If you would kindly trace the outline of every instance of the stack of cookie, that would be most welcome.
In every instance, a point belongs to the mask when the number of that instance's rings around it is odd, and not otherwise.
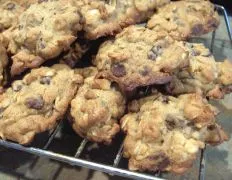
[[[108,2],[100,0],[0,0],[0,35],[0,83],[1,87],[0,104],[0,138],[9,140],[24,144],[32,142],[36,134],[55,128],[57,122],[63,119],[67,111],[71,116],[68,121],[78,135],[91,141],[110,145],[117,133],[121,130],[125,132],[126,136],[124,143],[124,156],[129,159],[129,170],[169,171],[181,174],[191,167],[198,151],[207,144],[216,145],[229,139],[216,120],[218,112],[217,108],[209,104],[208,99],[220,99],[232,91],[232,63],[228,60],[221,62],[216,62],[210,51],[203,44],[189,43],[188,39],[194,36],[199,36],[215,30],[219,25],[219,17],[212,4],[208,1],[198,0],[173,1],[165,0],[112,0]]]

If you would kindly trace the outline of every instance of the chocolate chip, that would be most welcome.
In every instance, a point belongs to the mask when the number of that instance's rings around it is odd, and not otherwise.
[[[155,54],[160,55],[161,55],[163,51],[161,46],[160,45],[156,45],[158,46],[155,46],[151,49]]]
[[[162,161],[159,163],[158,168],[160,170],[164,170],[170,163],[170,161],[168,157],[164,157]]]
[[[166,103],[167,105],[169,101],[169,97],[165,96],[163,96],[162,99],[163,99],[162,102]]]
[[[176,126],[176,122],[173,120],[175,119],[167,118],[165,122],[166,122],[167,129],[169,130],[173,130]]]
[[[23,85],[21,84],[12,84],[12,89],[16,92],[20,91],[22,89]]]
[[[39,44],[41,49],[44,49],[46,46],[47,45],[43,42],[39,42],[41,43]]]
[[[191,55],[194,56],[198,56],[202,53],[200,51],[192,49],[194,50],[191,51]]]
[[[0,107],[0,113],[1,113],[6,109],[4,107]]]
[[[19,25],[18,29],[19,27],[19,30],[23,29],[23,25]]]
[[[0,31],[1,33],[4,29],[4,28],[3,24],[0,24]]]
[[[122,77],[126,75],[126,70],[124,65],[119,63],[116,63],[111,66],[111,70],[114,76],[118,77]]]
[[[146,65],[143,69],[144,70],[139,71],[139,73],[143,76],[147,76],[149,74],[150,70]]]
[[[7,6],[8,11],[9,10],[13,10],[15,8],[15,4],[13,3],[8,3]]]
[[[157,57],[162,54],[163,51],[161,46],[159,45],[157,45],[153,47],[152,48],[148,53],[148,58],[152,60],[156,60]]]
[[[216,126],[214,125],[210,125],[206,128],[211,131],[212,131],[216,129]]]
[[[51,77],[45,76],[46,77],[41,77],[40,82],[41,84],[45,84],[49,85],[51,81]]]
[[[47,2],[49,1],[47,0],[38,0],[38,3]]]
[[[162,170],[166,168],[170,163],[170,162],[169,158],[164,154],[166,153],[161,152],[153,156],[151,156],[148,158],[152,161],[156,161],[157,163],[157,168],[158,170]]]
[[[42,97],[43,96],[39,96],[37,97],[30,97],[25,100],[25,105],[29,108],[38,110],[42,109],[44,105],[44,101]]]
[[[12,86],[13,91],[17,92],[21,90],[22,89],[24,85],[22,81],[14,81],[11,86]]]
[[[157,56],[157,54],[156,54],[152,51],[150,50],[147,55],[148,59],[152,60],[156,60]]]
[[[202,33],[203,29],[203,25],[202,24],[199,24],[195,25],[192,29],[192,35],[198,35]]]

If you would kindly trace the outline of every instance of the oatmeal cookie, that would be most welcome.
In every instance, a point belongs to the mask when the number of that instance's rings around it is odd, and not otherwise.
[[[180,71],[176,73],[172,80],[166,87],[167,92],[173,95],[183,94],[188,93],[198,93],[202,95],[210,98],[219,99],[224,97],[225,93],[228,93],[232,91],[231,84],[232,86],[232,63],[227,60],[223,62],[216,62],[213,56],[207,48],[202,44],[188,43],[184,43],[184,45],[189,52],[190,61],[189,62],[189,66],[180,70]]]
[[[24,11],[25,7],[23,7],[19,0],[0,0],[0,32],[1,32],[17,24],[18,20],[18,16]]]
[[[129,169],[143,171],[147,170],[152,171],[170,171],[176,173],[182,173],[191,167],[199,149],[203,149],[206,144],[217,145],[228,139],[226,134],[216,122],[215,119],[217,112],[216,108],[207,103],[207,101],[197,94],[188,94],[182,95],[177,98],[169,96],[165,96],[158,94],[138,100],[132,101],[129,106],[129,113],[122,118],[121,123],[122,130],[127,134],[124,143],[124,156],[129,159]]]
[[[8,63],[8,57],[6,51],[6,50],[0,42],[0,91],[2,91],[2,87],[5,83],[7,78],[6,77],[6,67]]]
[[[135,26],[130,26],[121,33],[116,36],[115,40],[110,40],[104,43],[100,48],[96,57],[93,62],[101,72],[103,76],[109,79],[118,83],[122,89],[126,91],[130,91],[140,86],[145,86],[153,84],[164,84],[171,81],[171,76],[172,72],[184,67],[188,65],[188,53],[182,46],[182,42],[175,41],[164,32],[155,33],[152,31],[143,27]]]
[[[169,2],[169,0],[126,0],[128,1],[122,0],[115,0],[111,1],[111,4],[107,4],[105,1],[95,0],[83,0],[81,2],[76,0],[76,5],[79,6],[80,11],[83,18],[83,30],[85,31],[85,35],[87,39],[96,39],[99,37],[110,35],[113,35],[121,31],[125,27],[134,24],[142,22],[148,19],[153,13],[154,9],[165,4]]]
[[[45,1],[40,1],[37,3],[33,4],[25,11],[20,15],[19,20],[19,24],[12,32],[10,40],[8,49],[14,56],[12,57],[13,63],[11,69],[11,74],[15,75],[19,74],[25,70],[25,69],[38,67],[40,65],[45,61],[53,58],[59,55],[62,51],[70,49],[70,44],[75,41],[77,32],[81,29],[80,20],[80,16],[77,8],[73,6],[69,1],[65,0],[59,0],[55,1],[51,0]]]
[[[110,144],[114,136],[120,131],[120,127],[118,123],[119,118],[121,118],[124,113],[125,107],[125,100],[123,96],[114,86],[109,80],[103,79],[97,79],[93,74],[97,71],[92,68],[86,68],[84,73],[86,78],[84,81],[84,86],[80,87],[75,98],[71,101],[71,111],[72,121],[71,121],[73,129],[81,136],[88,139],[88,140],[100,143]]]
[[[65,113],[78,88],[83,82],[83,77],[74,73],[75,72],[65,65],[56,65],[50,68],[48,67],[43,67],[36,69],[34,69],[21,80],[14,81],[11,88],[7,89],[0,97],[0,137],[3,139],[8,139],[23,144],[27,144],[31,142],[36,134],[52,129]]]
[[[218,27],[220,23],[220,19],[218,14],[213,5],[210,1],[195,0],[193,1],[176,1],[158,9],[158,12],[154,14],[148,22],[147,27],[156,31],[165,31],[169,33],[169,35],[176,39],[180,40],[184,40],[190,37],[203,35],[210,32],[214,30]]]

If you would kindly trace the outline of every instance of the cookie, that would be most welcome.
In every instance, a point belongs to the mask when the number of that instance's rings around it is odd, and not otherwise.
[[[14,56],[12,57],[13,63],[11,69],[11,74],[14,75],[20,74],[20,73],[29,68],[34,68],[39,66],[45,61],[53,58],[57,56],[62,52],[70,48],[71,43],[75,41],[77,32],[81,29],[80,20],[80,16],[77,8],[73,6],[69,1],[63,0],[52,1],[52,0],[46,1],[40,1],[37,3],[33,4],[25,11],[20,15],[19,20],[19,24],[13,31],[11,35],[8,49]]]
[[[117,35],[115,39],[105,42],[100,48],[96,57],[93,62],[97,67],[103,76],[109,79],[118,83],[123,90],[128,91],[134,90],[137,87],[141,86],[145,86],[153,84],[163,84],[167,83],[171,80],[171,76],[173,72],[188,65],[188,53],[182,46],[182,42],[175,41],[164,32],[155,33],[152,31],[143,27],[135,26],[130,26]]]
[[[158,10],[151,18],[147,23],[147,27],[155,31],[165,31],[169,33],[174,39],[183,40],[190,38],[190,37],[199,36],[210,32],[216,30],[220,23],[220,19],[218,14],[213,5],[210,1],[195,0],[193,1],[176,1],[158,9]]]
[[[21,5],[20,0],[0,0],[0,13],[1,11],[0,18],[0,32],[4,31],[4,30],[8,29],[13,26],[17,25],[18,21],[18,16],[23,12],[25,8]]]
[[[224,97],[225,93],[230,93],[232,89],[230,88],[232,84],[232,73],[231,69],[232,67],[232,63],[227,60],[223,62],[216,62],[214,58],[209,49],[206,48],[203,44],[189,43],[184,43],[184,45],[189,52],[190,61],[189,62],[189,66],[180,70],[181,71],[177,72],[170,83],[166,85],[166,89],[169,94],[175,95],[189,93],[198,93],[204,96],[215,99],[220,99]]]
[[[158,94],[138,100],[132,101],[129,106],[129,113],[122,118],[121,122],[121,126],[126,135],[124,143],[124,156],[129,159],[129,170],[148,171],[168,171],[176,173],[183,173],[189,169],[194,161],[199,150],[204,148],[206,144],[217,145],[228,139],[226,134],[216,122],[215,117],[218,112],[215,107],[211,106],[207,101],[197,94],[188,94],[182,95],[177,98],[170,96],[165,96]]]
[[[109,4],[104,1],[88,0],[83,0],[81,4],[80,1],[76,1],[80,10],[80,12],[83,18],[83,29],[85,33],[85,37],[88,39],[96,39],[103,36],[114,35],[119,32],[125,27],[130,26],[128,25],[139,23],[144,21],[148,19],[153,13],[154,9],[165,4],[169,2],[169,0],[138,0],[114,0]]]
[[[89,41],[85,40],[78,40],[73,43],[68,51],[64,52],[60,59],[60,63],[62,63],[66,64],[70,67],[72,68],[81,61],[81,59],[86,52],[90,49],[91,45]]]
[[[118,121],[124,113],[125,109],[125,100],[121,92],[117,90],[113,83],[108,80],[95,78],[94,71],[97,72],[95,68],[86,68],[84,73],[86,78],[84,81],[84,85],[80,87],[75,98],[71,101],[71,114],[72,118],[71,123],[74,130],[82,137],[94,142],[107,144],[111,143],[114,136],[120,131],[120,127]]]
[[[50,68],[48,67],[43,67],[36,69],[34,69],[21,80],[14,81],[11,87],[6,90],[0,97],[0,136],[1,138],[11,140],[23,144],[28,144],[33,140],[36,134],[49,130],[54,128],[58,121],[61,120],[67,109],[78,88],[83,82],[83,77],[76,73],[65,65],[56,65]]]
[[[3,47],[4,46],[0,44],[0,91],[2,90],[2,86],[6,83],[6,78],[7,80],[6,75],[6,67],[8,63],[8,57],[6,51],[7,50]]]

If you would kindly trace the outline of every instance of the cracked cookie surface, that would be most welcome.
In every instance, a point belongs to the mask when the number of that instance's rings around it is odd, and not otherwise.
[[[169,171],[177,173],[182,173],[189,169],[196,157],[198,151],[204,148],[206,144],[217,145],[228,139],[227,135],[215,121],[217,110],[198,94],[188,94],[182,95],[177,98],[169,96],[164,96],[159,94],[132,101],[129,106],[129,113],[122,118],[121,123],[121,127],[126,133],[126,138],[124,142],[124,156],[129,159],[129,169],[143,171],[147,170],[152,171]]]
[[[219,16],[212,3],[208,1],[196,0],[194,1],[176,1],[158,9],[158,12],[154,14],[148,22],[147,27],[156,31],[164,31],[168,32],[170,36],[171,36],[175,39],[184,40],[190,37],[203,35],[210,32],[214,30],[219,26],[220,22]]]
[[[77,8],[73,6],[69,1],[63,0],[52,1],[52,0],[46,1],[40,1],[37,3],[33,4],[25,11],[20,15],[19,19],[19,23],[17,27],[12,31],[9,43],[8,49],[14,56],[12,57],[13,63],[11,69],[11,74],[14,75],[20,74],[20,73],[29,68],[33,68],[37,67],[47,60],[55,57],[65,50],[69,50],[71,43],[75,41],[77,32],[81,29],[80,20],[80,16]]]
[[[153,84],[163,84],[167,83],[171,80],[171,76],[173,72],[188,65],[188,53],[182,46],[183,42],[179,42],[174,40],[170,37],[164,32],[155,33],[152,31],[143,27],[135,26],[130,26],[117,35],[115,39],[107,41],[101,46],[96,57],[93,62],[101,72],[103,76],[109,79],[118,83],[123,90],[130,91],[140,86],[145,86]]]
[[[27,144],[31,142],[36,134],[52,129],[65,113],[78,88],[83,82],[83,77],[72,70],[65,65],[56,65],[51,68],[47,67],[43,67],[36,69],[34,69],[21,80],[14,81],[11,88],[8,88],[0,97],[0,138],[11,140],[22,144]]]
[[[83,76],[87,78],[84,81],[84,85],[80,87],[75,98],[71,101],[71,114],[72,118],[71,123],[74,130],[81,136],[95,142],[107,144],[111,143],[114,136],[120,131],[120,127],[118,121],[124,113],[125,109],[125,100],[121,92],[117,90],[109,80],[94,78],[97,73],[96,68],[85,68],[82,72]]]
[[[232,84],[232,64],[228,59],[223,62],[216,62],[214,58],[209,49],[206,48],[203,44],[189,43],[185,43],[184,45],[189,53],[189,66],[180,70],[180,71],[176,73],[172,80],[166,87],[167,92],[174,95],[182,94],[187,93],[198,93],[202,95],[210,98],[217,99],[223,98],[226,93],[230,93],[232,90],[231,86]]]

